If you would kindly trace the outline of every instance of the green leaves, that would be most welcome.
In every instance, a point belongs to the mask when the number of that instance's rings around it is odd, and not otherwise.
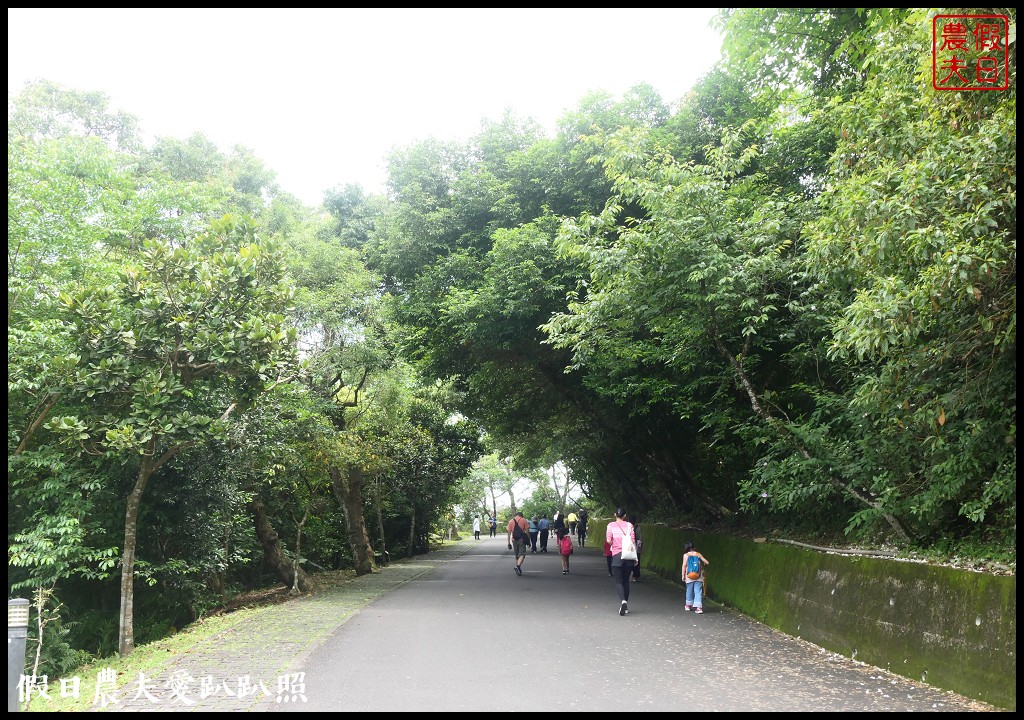
[[[295,332],[284,315],[292,297],[280,251],[271,243],[261,243],[248,220],[225,217],[197,239],[172,243],[158,239],[146,241],[137,260],[122,271],[117,282],[81,283],[77,290],[60,294],[62,318],[76,330],[70,340],[75,347],[57,366],[65,370],[60,390],[65,405],[80,407],[78,414],[51,417],[43,426],[82,452],[145,456],[153,459],[171,456],[180,449],[207,440],[222,430],[216,422],[234,401],[250,402],[268,383],[293,370]]]

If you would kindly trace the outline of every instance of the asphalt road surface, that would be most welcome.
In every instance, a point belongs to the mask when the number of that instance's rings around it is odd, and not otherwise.
[[[273,711],[353,712],[398,711],[550,712],[555,711],[875,711],[982,711],[994,708],[850,660],[774,630],[710,601],[701,616],[684,610],[684,590],[646,572],[631,588],[628,615],[618,616],[619,601],[600,546],[577,549],[571,560],[571,573],[564,576],[552,541],[548,554],[527,554],[522,578],[513,572],[513,557],[502,536],[472,542],[469,551],[371,601],[291,669],[304,674],[305,702],[277,705]]]

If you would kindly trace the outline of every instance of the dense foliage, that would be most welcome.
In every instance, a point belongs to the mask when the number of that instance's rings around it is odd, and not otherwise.
[[[1015,308],[1015,33],[1008,37],[1010,89],[996,92],[938,92],[931,85],[931,14],[899,9],[734,9],[721,12],[726,58],[674,104],[641,84],[620,99],[594,92],[563,116],[551,138],[534,122],[508,113],[467,140],[424,140],[391,154],[387,196],[368,196],[357,185],[329,189],[320,208],[306,208],[276,186],[273,173],[243,147],[225,154],[200,135],[143,145],[132,117],[109,110],[103,97],[36,82],[9,102],[9,588],[34,596],[43,670],[60,674],[87,653],[124,652],[223,604],[232,592],[271,580],[301,592],[315,587],[317,570],[347,568],[369,574],[386,555],[422,553],[433,533],[481,514],[624,506],[646,520],[726,524],[738,530],[775,528],[834,541],[887,542],[906,550],[976,548],[1015,562],[1016,485]]]

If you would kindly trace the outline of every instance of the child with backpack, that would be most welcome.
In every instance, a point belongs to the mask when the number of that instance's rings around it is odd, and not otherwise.
[[[569,574],[569,556],[574,552],[572,539],[564,528],[559,528],[557,536],[562,565],[562,575]]]
[[[704,569],[709,563],[705,557],[695,549],[693,543],[685,542],[682,566],[682,579],[686,585],[686,601],[685,610],[690,611],[691,607],[696,614],[703,614],[702,606],[704,579]]]

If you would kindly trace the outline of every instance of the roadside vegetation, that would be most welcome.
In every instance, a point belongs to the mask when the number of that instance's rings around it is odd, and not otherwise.
[[[683,98],[663,98],[644,84],[618,98],[598,92],[579,99],[551,133],[512,112],[487,120],[469,140],[428,139],[392,152],[385,196],[346,185],[325,190],[321,207],[305,207],[276,183],[274,172],[243,146],[223,151],[201,135],[144,142],[136,120],[103,97],[37,81],[9,98],[8,342],[9,352],[9,596],[32,598],[27,676],[56,678],[115,653],[140,667],[187,626],[208,629],[241,616],[222,613],[256,590],[265,602],[316,591],[317,584],[371,573],[390,558],[414,556],[490,512],[499,518],[499,535],[512,511],[549,512],[585,505],[596,518],[622,505],[641,520],[830,546],[888,549],[903,559],[1015,574],[1016,508],[1015,364],[1016,156],[1015,33],[1009,42],[1008,91],[942,93],[931,86],[932,16],[922,9],[725,9],[726,58]]]

